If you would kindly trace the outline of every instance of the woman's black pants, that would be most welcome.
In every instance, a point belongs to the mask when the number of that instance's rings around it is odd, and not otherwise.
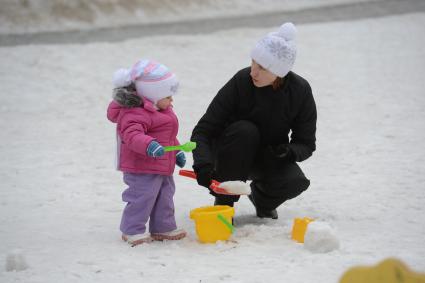
[[[220,182],[238,180],[245,181],[249,179],[252,180],[251,187],[253,198],[257,208],[263,210],[271,210],[276,208],[284,202],[297,196],[307,189],[310,183],[296,163],[280,159],[265,153],[265,149],[260,144],[260,134],[258,128],[251,122],[243,120],[234,123],[227,127],[222,135],[216,143],[215,150],[215,169],[214,178]],[[239,196],[220,195],[216,195],[216,203],[233,205],[233,203],[239,200]]]

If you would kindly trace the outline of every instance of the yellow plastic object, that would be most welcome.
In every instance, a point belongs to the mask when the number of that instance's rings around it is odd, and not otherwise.
[[[226,205],[219,205],[217,206],[207,206],[194,209],[190,211],[190,218],[194,220],[195,222],[196,231],[199,241],[203,243],[215,243],[216,241],[229,239],[233,231],[219,219],[222,217],[228,221],[226,222],[232,223],[232,218],[234,214],[234,208]]]
[[[354,267],[345,272],[341,278],[339,282],[342,283],[401,283],[399,282],[408,283],[425,283],[425,274],[421,273],[417,273],[409,269],[404,263],[397,259],[393,258],[389,258],[372,267],[360,266]]]
[[[315,221],[313,219],[306,217],[302,218],[295,218],[293,222],[292,233],[292,239],[300,243],[304,243],[304,238],[307,228],[308,224],[313,221]]]

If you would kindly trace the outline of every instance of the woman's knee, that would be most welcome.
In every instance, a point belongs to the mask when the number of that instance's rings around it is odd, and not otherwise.
[[[287,200],[291,199],[296,197],[306,190],[307,190],[310,184],[310,180],[305,177],[306,176],[300,176],[302,177],[294,178],[295,179],[289,181],[284,188],[285,195]]]
[[[236,140],[243,141],[255,144],[258,144],[260,140],[260,133],[258,127],[253,123],[249,121],[245,120],[240,120],[231,124],[225,129],[224,134],[224,138],[229,138],[233,140]]]
[[[253,165],[254,160],[260,144],[259,132],[256,126],[252,123],[248,121],[237,121],[226,128],[216,145],[214,153],[215,157],[215,162],[216,176],[219,181],[232,180],[246,180],[248,177]]]

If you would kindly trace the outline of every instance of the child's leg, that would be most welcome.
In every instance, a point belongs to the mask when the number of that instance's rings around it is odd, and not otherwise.
[[[151,213],[150,218],[150,233],[161,233],[173,231],[177,228],[175,219],[174,210],[174,205],[173,198],[175,191],[175,186],[174,181],[172,176],[162,176],[162,184],[159,191],[157,199]]]
[[[161,186],[162,180],[160,175],[148,174],[138,174],[124,173],[124,181],[129,187],[123,192],[122,197],[123,201],[127,202],[127,204],[123,211],[120,229],[124,235],[130,235],[143,234],[146,230],[146,224],[150,215]]]

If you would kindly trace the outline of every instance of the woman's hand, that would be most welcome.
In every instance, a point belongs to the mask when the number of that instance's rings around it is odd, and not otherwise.
[[[210,186],[212,182],[212,175],[213,171],[211,167],[209,166],[205,166],[196,170],[196,179],[198,184],[205,187],[209,189]]]
[[[271,146],[271,145],[267,147],[266,152],[265,159],[270,158],[275,160],[278,161],[278,160],[285,161],[293,162],[294,158],[293,153],[288,144],[279,144],[277,145]]]
[[[280,158],[288,158],[291,154],[290,148],[289,148],[288,144],[278,144],[280,145],[273,146],[271,147],[273,152],[275,156],[275,157]]]

